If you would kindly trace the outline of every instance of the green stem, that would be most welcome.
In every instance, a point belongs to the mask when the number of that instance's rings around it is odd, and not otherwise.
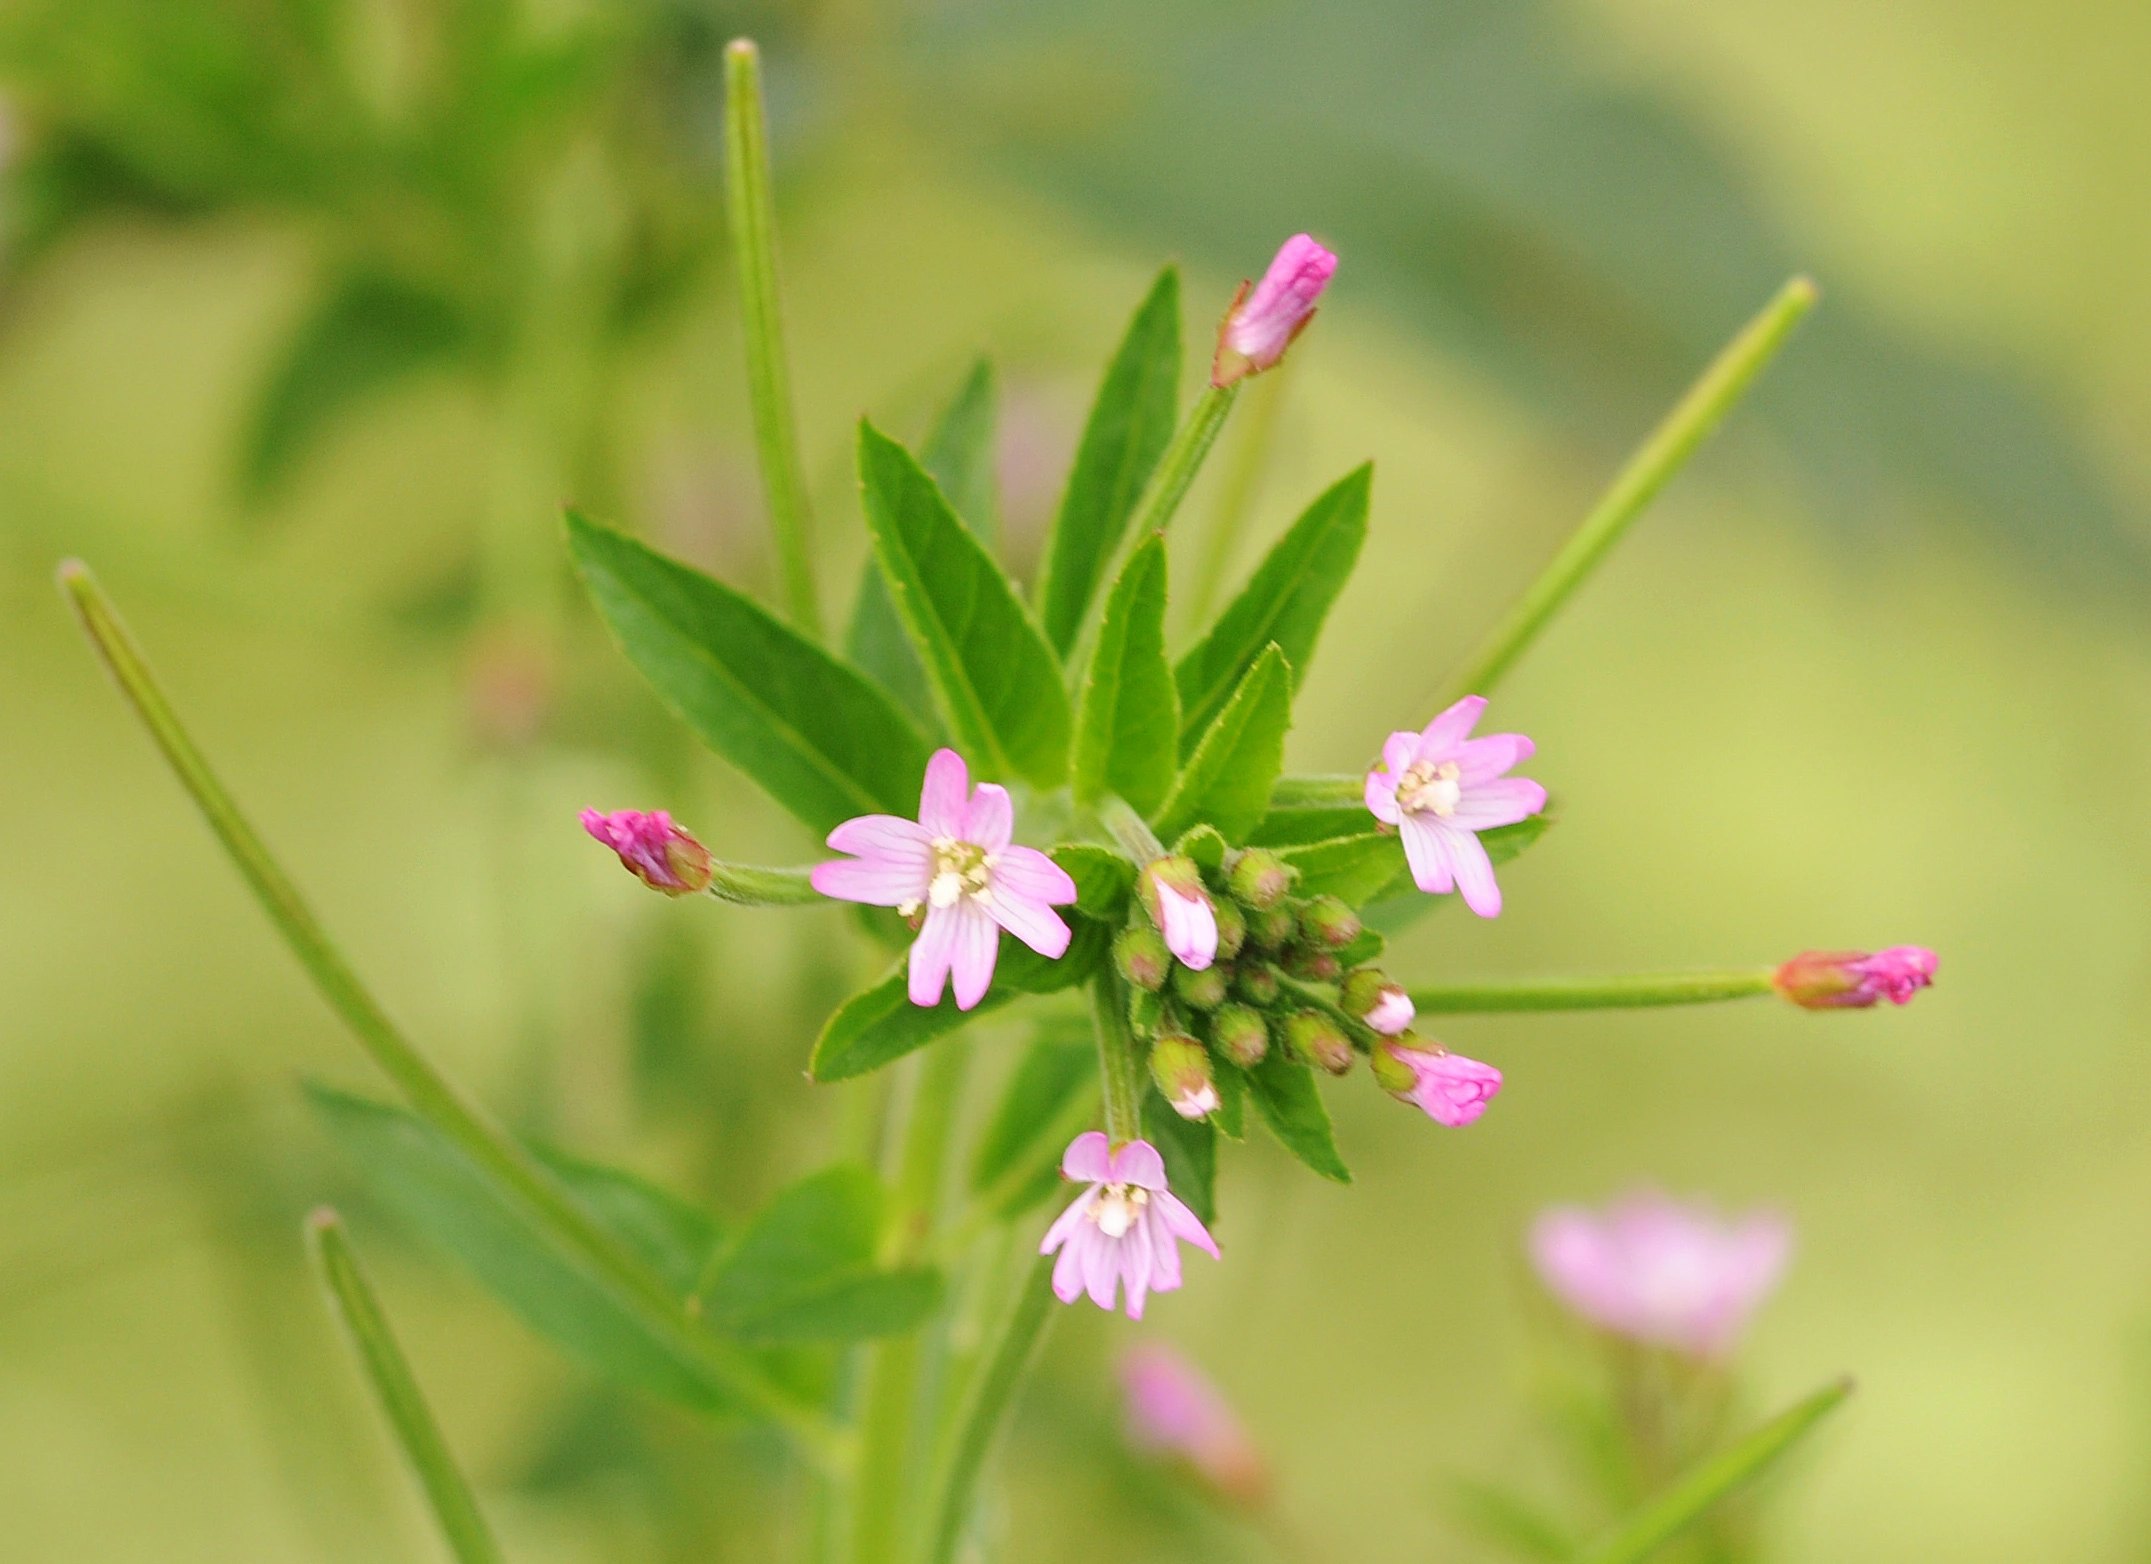
[[[1091,993],[1094,1027],[1098,1047],[1107,1136],[1114,1147],[1141,1138],[1140,1107],[1142,1088],[1141,1068],[1127,1020],[1126,996],[1117,974],[1107,969],[1093,979]]]
[[[1728,344],[1633,455],[1558,554],[1448,684],[1439,704],[1445,707],[1465,695],[1489,693],[1571,595],[1738,401],[1820,296],[1813,281],[1803,276],[1788,281],[1774,299]]]
[[[1289,372],[1288,364],[1279,364],[1269,375],[1257,377],[1247,418],[1243,419],[1231,450],[1188,610],[1188,621],[1197,625],[1206,621],[1262,482]]]
[[[1149,535],[1165,532],[1214,444],[1239,393],[1238,383],[1225,387],[1208,386],[1174,436],[1159,463],[1129,534],[1132,546],[1139,546]]]
[[[356,976],[187,734],[131,637],[85,565],[69,560],[59,570],[59,583],[115,680],[277,929],[325,998],[418,1114],[448,1139],[643,1324],[726,1394],[782,1427],[809,1458],[829,1465],[842,1462],[841,1439],[819,1414],[799,1404],[745,1351],[696,1327],[665,1282],[589,1218],[544,1167],[404,1037]]]
[[[1324,774],[1318,775],[1280,776],[1274,785],[1269,804],[1271,810],[1331,807],[1364,803],[1365,774]]]
[[[1411,988],[1412,1002],[1419,1012],[1445,1014],[1667,1007],[1728,1001],[1772,993],[1772,970],[1726,970],[1484,981],[1465,984],[1422,985]]]
[[[748,907],[769,907],[826,904],[827,899],[812,886],[810,868],[780,869],[733,864],[713,860],[711,864],[712,879],[707,893],[721,901]]]
[[[452,1554],[462,1564],[502,1564],[503,1557],[468,1484],[449,1449],[351,1247],[338,1213],[325,1207],[315,1210],[305,1222],[309,1249],[349,1344],[379,1401],[399,1445],[418,1478]]]
[[[818,639],[822,633],[811,546],[812,520],[794,413],[777,274],[775,211],[758,49],[751,40],[738,39],[725,51],[727,179],[726,206],[740,291],[750,393],[760,467],[790,617],[803,632]]]
[[[974,1382],[939,1469],[927,1564],[952,1564],[970,1517],[978,1481],[997,1433],[1052,1318],[1051,1259],[1040,1256],[1034,1262],[993,1347],[985,1367]]]

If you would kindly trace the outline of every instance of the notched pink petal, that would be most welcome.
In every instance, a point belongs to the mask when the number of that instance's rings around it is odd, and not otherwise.
[[[1485,697],[1473,695],[1460,699],[1430,722],[1422,732],[1418,759],[1438,763],[1454,758],[1453,751],[1467,739],[1487,704]]]
[[[1020,896],[998,891],[982,903],[987,914],[1001,927],[1040,955],[1057,960],[1065,953],[1073,937],[1068,925],[1048,907]]]
[[[912,1003],[924,1007],[938,1006],[955,955],[961,928],[957,906],[929,909],[919,934],[911,947],[908,970],[908,992]]]
[[[962,840],[972,843],[989,853],[996,853],[1010,844],[1013,828],[1013,806],[1006,788],[996,784],[981,784],[974,793],[964,811],[962,829],[957,833]]]
[[[931,838],[961,838],[969,790],[968,768],[960,755],[952,749],[944,747],[936,751],[929,761],[922,788],[919,823]]]
[[[993,919],[973,900],[965,898],[948,910],[957,920],[951,965],[958,1008],[965,1011],[975,1008],[988,990],[997,963],[999,930]]]
[[[1454,870],[1445,836],[1422,815],[1404,815],[1400,828],[1401,838],[1416,886],[1420,891],[1430,894],[1446,894],[1454,888]]]
[[[1030,900],[1050,905],[1069,905],[1077,900],[1078,892],[1074,881],[1050,856],[1033,848],[1011,845],[997,850],[992,869],[993,885],[997,891],[1010,890]]]
[[[1363,797],[1366,806],[1379,821],[1390,826],[1398,825],[1403,815],[1395,797],[1397,778],[1389,772],[1378,768],[1368,774],[1365,780]]]
[[[877,906],[892,907],[925,898],[931,870],[885,860],[860,858],[827,862],[814,866],[809,877],[814,888],[825,896]]]
[[[1161,1156],[1154,1146],[1144,1140],[1133,1140],[1112,1151],[1108,1182],[1137,1185],[1147,1190],[1160,1191],[1166,1189],[1166,1178]]]
[[[1523,778],[1502,778],[1479,783],[1464,792],[1447,824],[1474,832],[1516,823],[1543,811],[1547,798],[1546,790],[1537,782]]]
[[[1499,777],[1535,754],[1535,744],[1528,737],[1517,734],[1495,734],[1467,741],[1459,747],[1454,758],[1459,768],[1459,780],[1467,786]]]
[[[1073,1181],[1094,1184],[1109,1182],[1111,1177],[1110,1144],[1106,1135],[1099,1131],[1089,1131],[1077,1136],[1066,1149],[1061,1166],[1062,1176]]]
[[[1401,730],[1391,733],[1384,744],[1382,754],[1382,768],[1390,774],[1390,786],[1394,785],[1417,759],[1422,743],[1421,735],[1417,732]]]

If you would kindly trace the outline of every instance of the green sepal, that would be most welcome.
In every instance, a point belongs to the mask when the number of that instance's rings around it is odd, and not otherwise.
[[[1352,1180],[1335,1147],[1330,1121],[1319,1093],[1311,1067],[1289,1059],[1274,1041],[1269,1054],[1248,1073],[1256,1109],[1278,1141],[1307,1167],[1325,1177],[1348,1185]]]
[[[1228,841],[1243,841],[1265,815],[1271,786],[1281,769],[1285,735],[1291,724],[1291,671],[1280,648],[1273,643],[1255,660],[1190,757],[1153,824],[1160,838],[1174,839],[1198,823],[1212,824]]]

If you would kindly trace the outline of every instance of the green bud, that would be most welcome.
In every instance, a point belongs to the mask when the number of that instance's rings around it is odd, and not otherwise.
[[[1275,952],[1297,937],[1298,923],[1296,912],[1288,906],[1280,906],[1256,912],[1249,918],[1248,937],[1258,949]]]
[[[1362,967],[1346,975],[1340,987],[1340,1007],[1354,1017],[1365,1017],[1381,1002],[1387,989],[1393,986],[1385,973],[1375,967]]]
[[[1362,928],[1361,920],[1341,899],[1325,895],[1313,898],[1304,904],[1299,913],[1300,928],[1308,940],[1335,950],[1345,947],[1358,937]]]
[[[1151,1049],[1149,1065],[1152,1078],[1164,1099],[1181,1117],[1193,1120],[1205,1118],[1219,1106],[1219,1096],[1212,1076],[1207,1051],[1194,1039],[1183,1034],[1168,1033],[1159,1037]]]
[[[1224,963],[1215,963],[1207,969],[1197,971],[1176,963],[1172,975],[1172,987],[1175,995],[1194,1010],[1212,1010],[1224,1002],[1234,971]]]
[[[1351,1068],[1353,1053],[1349,1040],[1328,1016],[1310,1009],[1297,1012],[1285,1021],[1285,1037],[1287,1048],[1294,1058],[1322,1069],[1333,1075],[1344,1075]]]
[[[1216,1011],[1212,1024],[1212,1036],[1220,1052],[1241,1068],[1252,1068],[1266,1056],[1270,1042],[1267,1023],[1261,1013],[1238,1004],[1229,1004]]]
[[[1260,1009],[1268,1009],[1275,1006],[1281,994],[1281,986],[1275,970],[1263,962],[1251,962],[1239,966],[1234,987],[1240,997]]]
[[[1216,956],[1220,960],[1228,961],[1237,956],[1244,945],[1247,935],[1247,919],[1236,902],[1218,898],[1214,901],[1213,910],[1218,936]]]
[[[1245,851],[1233,866],[1229,880],[1229,891],[1234,898],[1252,910],[1265,911],[1276,907],[1288,892],[1294,876],[1292,870],[1274,853],[1258,848]]]
[[[1114,953],[1116,967],[1123,979],[1135,988],[1153,992],[1163,988],[1172,961],[1161,936],[1154,928],[1138,923],[1124,928],[1115,940]]]
[[[1305,942],[1294,945],[1286,951],[1282,961],[1283,968],[1290,975],[1303,981],[1327,983],[1336,981],[1342,973],[1341,964],[1333,951]]]

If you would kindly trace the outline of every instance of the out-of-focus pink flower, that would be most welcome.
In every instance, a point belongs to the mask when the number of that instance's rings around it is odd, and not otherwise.
[[[1216,959],[1218,932],[1215,912],[1195,864],[1182,856],[1157,860],[1144,870],[1141,886],[1144,902],[1173,956],[1193,971],[1207,970]]]
[[[1544,809],[1546,790],[1534,781],[1504,775],[1535,752],[1530,738],[1505,733],[1473,739],[1469,735],[1488,702],[1481,696],[1468,696],[1448,708],[1419,733],[1394,732],[1385,743],[1382,762],[1366,776],[1364,802],[1380,822],[1399,829],[1416,885],[1423,892],[1443,894],[1460,887],[1465,904],[1481,917],[1496,917],[1502,908],[1501,892],[1477,832],[1518,822]]]
[[[605,812],[592,809],[582,811],[579,818],[587,833],[618,854],[623,866],[649,886],[674,896],[700,893],[708,888],[712,877],[712,859],[706,848],[688,832],[674,823],[666,811],[645,812],[632,810]]]
[[[1423,1046],[1417,1038],[1405,1033],[1403,1039],[1386,1039],[1376,1045],[1371,1062],[1377,1082],[1394,1095],[1419,1107],[1438,1123],[1448,1127],[1461,1127],[1476,1121],[1503,1085],[1503,1075],[1497,1068],[1435,1046]]]
[[[1213,1383],[1178,1351],[1161,1343],[1147,1342],[1131,1348],[1120,1360],[1120,1378],[1125,1393],[1128,1441],[1139,1449],[1183,1459],[1221,1495],[1248,1505],[1259,1505],[1266,1496],[1271,1476],[1265,1458]]]
[[[1309,236],[1299,233],[1281,247],[1261,281],[1250,290],[1245,285],[1222,324],[1213,365],[1212,384],[1221,388],[1274,366],[1313,317],[1316,303],[1336,270],[1338,257]]]
[[[1934,951],[1918,946],[1896,946],[1871,955],[1863,952],[1805,952],[1780,966],[1772,981],[1786,999],[1807,1008],[1868,1008],[1885,998],[1900,1006],[1908,1002],[1916,992],[1932,983],[1939,961]]]
[[[1647,1190],[1618,1200],[1602,1214],[1570,1206],[1544,1212],[1532,1229],[1528,1248],[1539,1275],[1560,1299],[1587,1320],[1622,1336],[1704,1357],[1720,1357],[1730,1349],[1754,1311],[1778,1285],[1791,1252],[1791,1226],[1779,1215],[1757,1211],[1734,1223],[1719,1218],[1705,1203],[1685,1204]]]
[[[1052,1224],[1041,1245],[1041,1254],[1059,1253],[1052,1279],[1057,1298],[1069,1304],[1085,1291],[1100,1308],[1113,1310],[1118,1287],[1125,1286],[1125,1311],[1131,1319],[1141,1319],[1147,1294],[1175,1290],[1183,1284],[1177,1242],[1184,1240],[1218,1258],[1216,1243],[1196,1215],[1168,1190],[1162,1159],[1150,1142],[1136,1139],[1112,1150],[1104,1133],[1092,1131],[1076,1137],[1063,1156],[1062,1176],[1091,1186]]]
[[[1078,893],[1070,877],[1043,852],[1012,844],[1013,806],[1005,788],[986,783],[971,792],[966,764],[954,750],[936,750],[926,769],[918,822],[881,814],[850,819],[828,835],[827,846],[856,856],[815,866],[811,876],[815,889],[834,898],[897,908],[908,918],[925,915],[909,959],[909,997],[917,1006],[937,1005],[952,973],[958,1008],[969,1010],[983,998],[995,970],[1001,928],[1050,960],[1065,953],[1072,933],[1051,907],[1075,902]]]

